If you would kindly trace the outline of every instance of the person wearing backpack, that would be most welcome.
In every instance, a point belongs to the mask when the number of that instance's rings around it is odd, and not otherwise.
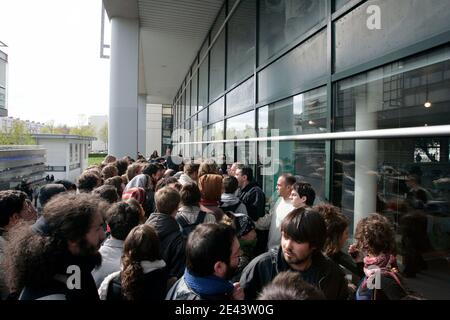
[[[391,224],[387,218],[378,214],[371,214],[358,222],[355,234],[356,244],[350,246],[349,251],[353,257],[359,258],[360,252],[364,252],[364,272],[365,276],[362,280],[356,292],[356,300],[392,300],[415,299],[421,299],[417,294],[408,289],[402,277],[400,276],[396,259],[396,249],[395,234]]]
[[[247,210],[246,207],[235,194],[238,187],[238,180],[233,176],[225,176],[222,180],[222,185],[224,192],[221,196],[220,204],[219,208],[221,208],[224,212],[228,212],[239,213],[247,214]]]
[[[193,183],[189,184],[185,184],[182,188],[180,192],[181,201],[181,205],[176,216],[176,220],[180,226],[183,236],[187,238],[191,231],[194,230],[197,225],[203,223],[215,223],[216,219],[214,215],[200,210],[200,204],[201,194],[199,189],[197,185]]]
[[[170,187],[164,187],[156,192],[155,196],[156,212],[152,213],[146,222],[154,227],[158,235],[160,242],[160,247],[161,255],[167,266],[169,277],[173,277],[180,278],[183,274],[185,267],[185,247],[186,241],[181,232],[175,218],[177,213],[180,201],[180,196],[178,191]]]

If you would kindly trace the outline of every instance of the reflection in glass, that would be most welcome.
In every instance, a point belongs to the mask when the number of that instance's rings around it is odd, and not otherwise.
[[[228,37],[227,50],[228,54],[227,59],[227,88],[236,83],[246,76],[252,73],[253,71],[255,60],[255,41],[256,19],[256,0],[243,0],[241,2],[231,18],[228,22]]]
[[[197,86],[198,72],[196,72],[192,78],[191,83],[191,114],[193,114],[197,112]]]
[[[450,299],[450,287],[442,288],[442,281],[450,282],[450,271],[446,258],[450,252],[450,168],[449,137],[434,137],[436,138],[341,141],[335,141],[333,171],[333,202],[348,216],[355,226],[358,221],[374,211],[387,217],[392,223],[398,237],[398,248],[402,264],[401,269],[408,277],[424,271],[424,265],[428,265],[427,285],[429,289],[427,298]]]
[[[226,139],[233,139],[237,138],[240,139],[248,137],[255,137],[255,124],[254,126],[255,116],[254,118],[255,112],[251,111],[246,113],[245,113],[238,116],[227,119]]]
[[[207,139],[208,141],[219,140],[223,140],[224,138],[224,123],[223,121],[210,125],[208,128],[208,135]]]
[[[344,16],[335,23],[335,68],[337,72],[385,55],[405,47],[416,44],[419,40],[426,39],[450,30],[450,2],[446,0],[407,0],[395,1],[371,0],[362,4]],[[368,28],[369,15],[367,13],[368,6],[377,6],[381,13],[381,29]]]
[[[254,76],[248,80],[227,94],[227,108],[226,112],[228,116],[229,115],[245,110],[253,105],[254,97]]]
[[[221,98],[209,106],[209,122],[214,122],[222,119],[224,115],[224,99],[223,97]]]
[[[327,43],[326,30],[323,30],[294,49],[284,56],[258,73],[258,101],[263,101],[272,97],[285,96],[294,90],[298,90],[314,81],[316,81],[326,75],[326,53]]]
[[[260,1],[259,60],[260,65],[265,61],[273,56],[297,38],[325,19],[326,15],[326,4],[327,0],[299,0],[295,1],[289,0],[278,0],[274,1],[271,0],[267,1]]]
[[[270,136],[270,129],[279,129],[279,136],[315,133],[320,133],[327,132],[326,124],[327,114],[327,103],[326,88],[322,87],[317,89],[274,103],[259,109],[258,117],[259,128],[266,130]]]
[[[335,127],[335,131],[349,131],[439,125],[449,124],[450,104],[450,56],[450,45],[437,50],[393,63],[377,69],[337,82],[337,95]],[[428,109],[424,103],[428,101],[432,104]]]
[[[201,65],[199,71],[199,83],[198,104],[198,110],[200,110],[204,108],[207,104],[208,88],[208,59],[207,57]]]

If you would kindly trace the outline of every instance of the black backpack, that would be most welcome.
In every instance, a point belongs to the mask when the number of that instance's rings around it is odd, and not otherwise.
[[[178,215],[176,218],[177,223],[178,223],[181,228],[181,232],[186,239],[190,233],[194,230],[196,226],[204,222],[204,220],[206,216],[206,212],[200,211],[199,212],[196,220],[194,223],[190,224],[188,222],[182,215]]]

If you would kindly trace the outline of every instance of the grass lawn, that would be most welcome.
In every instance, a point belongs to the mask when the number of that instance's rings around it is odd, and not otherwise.
[[[93,156],[89,155],[88,160],[88,166],[95,165],[100,165],[103,160],[104,160],[104,156],[96,156],[98,155]]]

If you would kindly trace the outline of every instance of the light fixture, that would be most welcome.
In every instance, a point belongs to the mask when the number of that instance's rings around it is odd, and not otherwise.
[[[314,125],[315,123],[315,122],[311,120],[307,123],[310,125]]]
[[[432,104],[429,100],[428,102],[428,98],[427,100],[424,104],[425,109],[426,108],[429,108],[433,105]]]

